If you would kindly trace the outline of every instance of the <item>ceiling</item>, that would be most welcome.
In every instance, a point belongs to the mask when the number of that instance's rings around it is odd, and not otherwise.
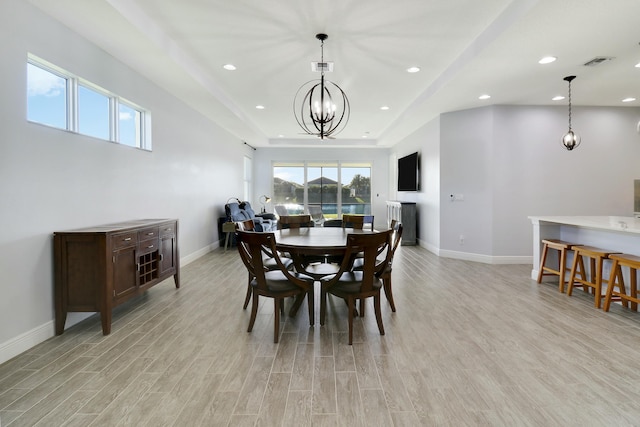
[[[29,0],[30,2],[142,74],[252,146],[391,146],[443,112],[497,104],[544,105],[566,105],[567,101],[551,101],[551,97],[568,93],[564,76],[577,75],[572,85],[572,105],[617,106],[640,106],[640,35],[640,0],[337,0],[255,0]],[[334,71],[325,76],[345,90],[351,105],[351,117],[345,129],[332,140],[322,140],[303,134],[293,115],[293,99],[300,85],[319,76],[311,70],[310,62],[320,60],[320,43],[314,36],[322,32],[329,35],[324,47],[324,60],[334,62]],[[582,64],[598,56],[615,58],[592,68]],[[537,64],[540,58],[550,55],[559,59],[548,65]],[[409,66],[420,66],[421,72],[411,74],[406,71]],[[229,62],[238,68],[233,72],[222,68]],[[621,103],[625,97],[637,97],[638,101]],[[482,94],[492,95],[488,100],[477,99]]]

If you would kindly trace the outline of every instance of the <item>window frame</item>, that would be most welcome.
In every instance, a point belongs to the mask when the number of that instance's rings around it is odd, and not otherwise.
[[[92,138],[115,143],[125,146],[152,152],[151,129],[151,115],[150,111],[129,100],[118,95],[90,81],[69,72],[30,53],[27,56],[27,64],[44,70],[66,80],[67,84],[66,91],[66,129],[53,125],[30,119],[28,107],[25,116],[28,122],[63,130]],[[109,135],[107,139],[85,133],[80,131],[79,100],[79,90],[80,86],[84,87],[108,98],[109,102],[108,112],[109,130]],[[139,113],[139,135],[134,145],[123,143],[120,137],[120,123],[119,108],[121,104]],[[28,106],[29,85],[27,80],[26,89]]]
[[[308,183],[309,179],[309,168],[318,168],[324,167],[337,168],[337,181],[341,188],[349,183],[342,182],[343,172],[343,168],[354,168],[359,167],[364,168],[368,168],[370,173],[368,177],[371,183],[374,167],[374,161],[360,161],[338,160],[333,161],[325,160],[303,160],[297,161],[293,160],[283,161],[273,160],[271,166],[271,194],[275,196],[275,179],[274,168],[285,168],[290,167],[303,168],[303,199],[302,206],[303,212],[308,212],[309,204],[309,187]],[[338,191],[336,195],[336,215],[339,219],[342,216],[344,207],[343,204],[342,191]],[[373,208],[373,195],[370,191],[368,203],[363,204],[367,206],[371,212]],[[273,204],[279,204],[277,200],[273,199]]]

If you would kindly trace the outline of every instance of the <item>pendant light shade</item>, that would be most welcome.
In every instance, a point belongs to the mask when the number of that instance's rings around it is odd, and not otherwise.
[[[569,130],[562,136],[562,143],[565,148],[570,151],[579,146],[581,142],[580,136],[573,132],[571,123],[572,115],[571,90],[571,83],[577,76],[568,76],[563,79],[568,82],[568,95],[569,103],[568,124]]]

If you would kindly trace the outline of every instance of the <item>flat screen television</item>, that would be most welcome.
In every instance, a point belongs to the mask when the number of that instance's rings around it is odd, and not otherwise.
[[[398,159],[398,191],[419,191],[420,183],[420,171],[419,152],[413,153]]]

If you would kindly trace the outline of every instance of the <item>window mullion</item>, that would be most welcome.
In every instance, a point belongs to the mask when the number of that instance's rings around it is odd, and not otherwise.
[[[78,81],[76,78],[68,77],[67,80],[68,89],[67,92],[67,130],[78,133],[79,129],[78,122],[79,124],[78,111]]]
[[[119,124],[118,107],[119,103],[117,97],[112,96],[108,99],[110,99],[110,135],[111,141],[116,142],[120,142],[119,133]]]

